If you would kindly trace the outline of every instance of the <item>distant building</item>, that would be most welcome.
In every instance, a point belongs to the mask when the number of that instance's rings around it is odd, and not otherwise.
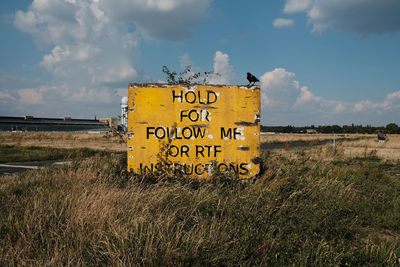
[[[43,131],[66,132],[86,132],[90,131],[105,132],[109,131],[112,123],[110,124],[99,121],[101,120],[81,119],[72,119],[71,117],[57,118],[38,118],[31,116],[16,117],[4,116],[0,116],[0,131]]]
[[[276,132],[260,132],[261,135],[272,135],[276,134]]]
[[[305,131],[309,134],[317,134],[317,131],[314,129],[308,129]]]
[[[99,121],[104,123],[105,124],[109,126],[109,128],[116,130],[118,130],[118,118],[100,118]]]

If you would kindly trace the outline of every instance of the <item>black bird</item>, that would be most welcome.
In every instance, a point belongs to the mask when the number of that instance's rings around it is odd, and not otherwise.
[[[249,84],[250,86],[252,82],[254,86],[255,82],[259,82],[259,81],[255,76],[248,72],[247,73],[247,79],[249,82],[248,86]]]

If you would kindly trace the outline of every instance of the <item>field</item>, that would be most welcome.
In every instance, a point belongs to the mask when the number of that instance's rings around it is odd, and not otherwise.
[[[23,146],[34,146],[71,149],[80,148],[86,148],[98,150],[126,151],[126,143],[118,136],[114,136],[106,134],[101,134],[93,133],[95,134],[81,133],[48,133],[44,132],[38,133],[23,132],[21,133],[0,133],[0,144],[4,145]]]
[[[375,136],[362,136],[362,139],[339,143],[335,153],[332,144],[321,146],[307,146],[295,149],[290,146],[292,142],[306,139],[314,142],[320,138],[330,139],[331,135],[264,136],[262,141],[272,143],[280,141],[287,144],[283,150],[263,151],[263,173],[256,179],[241,181],[227,175],[217,174],[209,181],[195,181],[177,177],[134,176],[125,172],[126,160],[119,137],[77,134],[0,134],[0,144],[13,147],[9,155],[22,154],[31,146],[75,149],[90,148],[90,153],[75,157],[71,164],[0,177],[0,266],[19,265],[93,265],[148,265],[153,266],[212,265],[217,266],[246,265],[306,266],[311,265],[340,265],[395,266],[400,264],[400,183],[400,135],[389,136],[388,143],[378,143]]]
[[[315,141],[328,140],[332,140],[333,136],[333,134],[293,134],[279,133],[276,133],[272,134],[262,134],[260,139],[261,142],[274,143],[288,142],[307,141]],[[358,134],[336,134],[336,138],[337,140],[360,139],[372,137],[372,135]]]
[[[395,160],[400,159],[400,135],[396,134],[388,135],[389,141],[382,143],[378,142],[376,135],[360,134],[352,134],[346,135],[336,135],[335,138],[337,142],[337,152],[346,158],[365,157],[368,155],[376,156],[385,160]],[[261,143],[287,143],[289,148],[291,143],[302,141],[310,142],[312,144],[318,141],[329,140],[333,139],[333,134],[271,134],[269,135],[261,135]],[[325,145],[322,150],[331,149],[333,141],[330,145]]]

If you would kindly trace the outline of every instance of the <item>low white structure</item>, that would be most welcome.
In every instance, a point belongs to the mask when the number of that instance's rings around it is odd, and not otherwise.
[[[124,132],[128,131],[127,130],[128,116],[127,118],[128,112],[128,97],[124,96],[121,100],[121,125]]]

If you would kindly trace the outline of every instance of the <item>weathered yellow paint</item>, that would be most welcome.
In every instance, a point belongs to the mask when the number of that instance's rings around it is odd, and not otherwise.
[[[128,122],[128,170],[138,173],[152,171],[157,173],[167,171],[171,173],[181,171],[194,178],[207,178],[217,169],[221,172],[230,171],[237,174],[239,178],[251,178],[260,172],[260,125],[259,121],[260,111],[260,86],[181,85],[153,84],[130,84],[128,94],[129,101]]]

